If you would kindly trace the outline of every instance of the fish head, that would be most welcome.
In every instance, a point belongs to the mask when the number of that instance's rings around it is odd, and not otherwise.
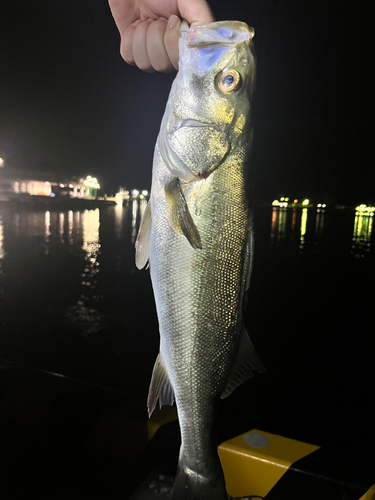
[[[235,21],[222,21],[198,27],[189,27],[185,21],[181,28],[179,71],[173,84],[164,116],[160,135],[161,153],[170,171],[184,182],[207,178],[226,158],[251,141],[250,116],[250,104],[255,82],[255,59],[252,40],[255,31],[244,23]]]

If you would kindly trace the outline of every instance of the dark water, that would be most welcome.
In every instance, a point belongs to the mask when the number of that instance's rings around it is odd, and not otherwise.
[[[372,217],[355,216],[354,210],[338,210],[327,208],[325,212],[313,208],[294,211],[255,207],[256,250],[252,283],[246,318],[248,329],[269,372],[245,384],[222,404],[222,416],[234,427],[239,420],[246,425],[316,443],[345,447],[347,442],[362,452],[370,452],[374,437],[372,426],[368,426],[374,391],[373,377],[374,357],[372,348],[374,296],[373,292],[374,260]],[[131,393],[147,395],[149,379],[158,350],[158,329],[149,273],[136,270],[134,263],[134,244],[141,215],[145,205],[134,202],[126,206],[82,211],[26,211],[0,206],[0,357]]]

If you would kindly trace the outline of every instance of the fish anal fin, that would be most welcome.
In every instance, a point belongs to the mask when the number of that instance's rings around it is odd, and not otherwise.
[[[245,328],[243,328],[241,334],[237,358],[234,364],[226,387],[221,396],[222,400],[228,396],[243,382],[255,376],[255,372],[262,373],[266,371],[266,370],[262,362],[258,356],[247,332]]]
[[[135,259],[136,265],[138,269],[142,269],[146,266],[149,259],[149,247],[151,227],[152,218],[151,215],[151,205],[150,201],[149,201],[145,210],[140,226],[137,238],[135,245],[136,251]]]
[[[184,195],[182,191],[178,177],[173,177],[165,186],[167,212],[169,221],[174,230],[185,236],[194,249],[202,248],[201,238],[199,232],[191,215]]]
[[[162,363],[160,353],[159,353],[155,363],[152,375],[149,391],[147,403],[148,411],[150,417],[154,410],[157,404],[159,398],[159,407],[166,405],[173,405],[174,399],[174,391],[165,368]]]

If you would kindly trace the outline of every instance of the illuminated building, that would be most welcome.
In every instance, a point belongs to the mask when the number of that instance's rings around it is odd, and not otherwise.
[[[27,201],[31,196],[38,197],[56,197],[76,198],[95,199],[97,196],[97,191],[100,187],[98,181],[95,177],[87,176],[86,179],[75,177],[69,180],[58,180],[56,175],[39,172],[34,172],[18,171],[6,169],[1,169],[0,176],[0,201],[8,201],[12,200]]]

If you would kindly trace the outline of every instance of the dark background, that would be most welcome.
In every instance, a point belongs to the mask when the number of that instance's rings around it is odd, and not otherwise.
[[[134,269],[134,242],[129,239],[132,217],[130,207],[122,222],[128,232],[116,237],[116,217],[105,210],[100,214],[100,240],[102,250],[96,295],[102,296],[97,304],[90,295],[82,308],[75,305],[82,292],[79,284],[86,265],[80,239],[71,247],[66,215],[62,242],[58,214],[52,214],[50,253],[45,253],[44,213],[40,225],[32,223],[35,214],[2,213],[4,244],[3,274],[0,281],[1,357],[10,360],[1,365],[1,455],[12,491],[24,488],[18,499],[37,491],[40,498],[87,498],[87,488],[108,497],[108,479],[125,484],[123,463],[118,460],[130,446],[136,412],[141,412],[140,422],[146,421],[145,398],[158,345],[157,323],[149,276]],[[224,438],[254,427],[347,453],[372,461],[375,437],[371,411],[374,388],[372,336],[373,328],[373,250],[364,257],[352,241],[354,210],[334,210],[331,203],[327,211],[322,241],[315,238],[317,213],[310,209],[305,246],[302,250],[299,221],[293,234],[289,212],[288,232],[271,242],[271,207],[255,210],[256,251],[246,324],[268,373],[242,384],[231,397],[221,402],[219,427]],[[0,4],[0,153],[9,169],[54,172],[61,176],[95,175],[107,193],[121,185],[131,188],[149,188],[153,150],[173,75],[147,74],[125,64],[119,54],[119,36],[105,0],[2,0]],[[328,0],[239,0],[230,2],[210,2],[218,19],[239,19],[254,27],[258,66],[257,90],[254,104],[253,191],[259,201],[268,201],[279,195],[348,204],[375,203],[373,175],[368,156],[369,77],[366,66],[370,39],[368,2]],[[60,480],[65,496],[57,497],[55,479]],[[17,237],[11,231],[19,215],[21,231]],[[81,496],[71,494],[76,483],[85,490]],[[43,380],[51,375],[53,382]]]
[[[165,104],[174,75],[146,74],[123,62],[119,54],[119,36],[106,0],[40,0],[33,2],[22,0],[2,0],[0,8],[1,43],[0,62],[0,152],[9,167],[52,172],[66,176],[91,174],[97,177],[106,193],[120,186],[149,188],[153,150]],[[255,45],[258,59],[257,91],[254,106],[254,123],[255,129],[252,168],[253,189],[258,198],[273,198],[281,194],[297,197],[323,196],[327,201],[350,204],[374,202],[373,176],[370,172],[366,137],[369,91],[367,67],[368,45],[370,38],[368,3],[343,0],[237,0],[232,2],[214,1],[210,3],[218,20],[233,19],[244,21],[256,29]]]

